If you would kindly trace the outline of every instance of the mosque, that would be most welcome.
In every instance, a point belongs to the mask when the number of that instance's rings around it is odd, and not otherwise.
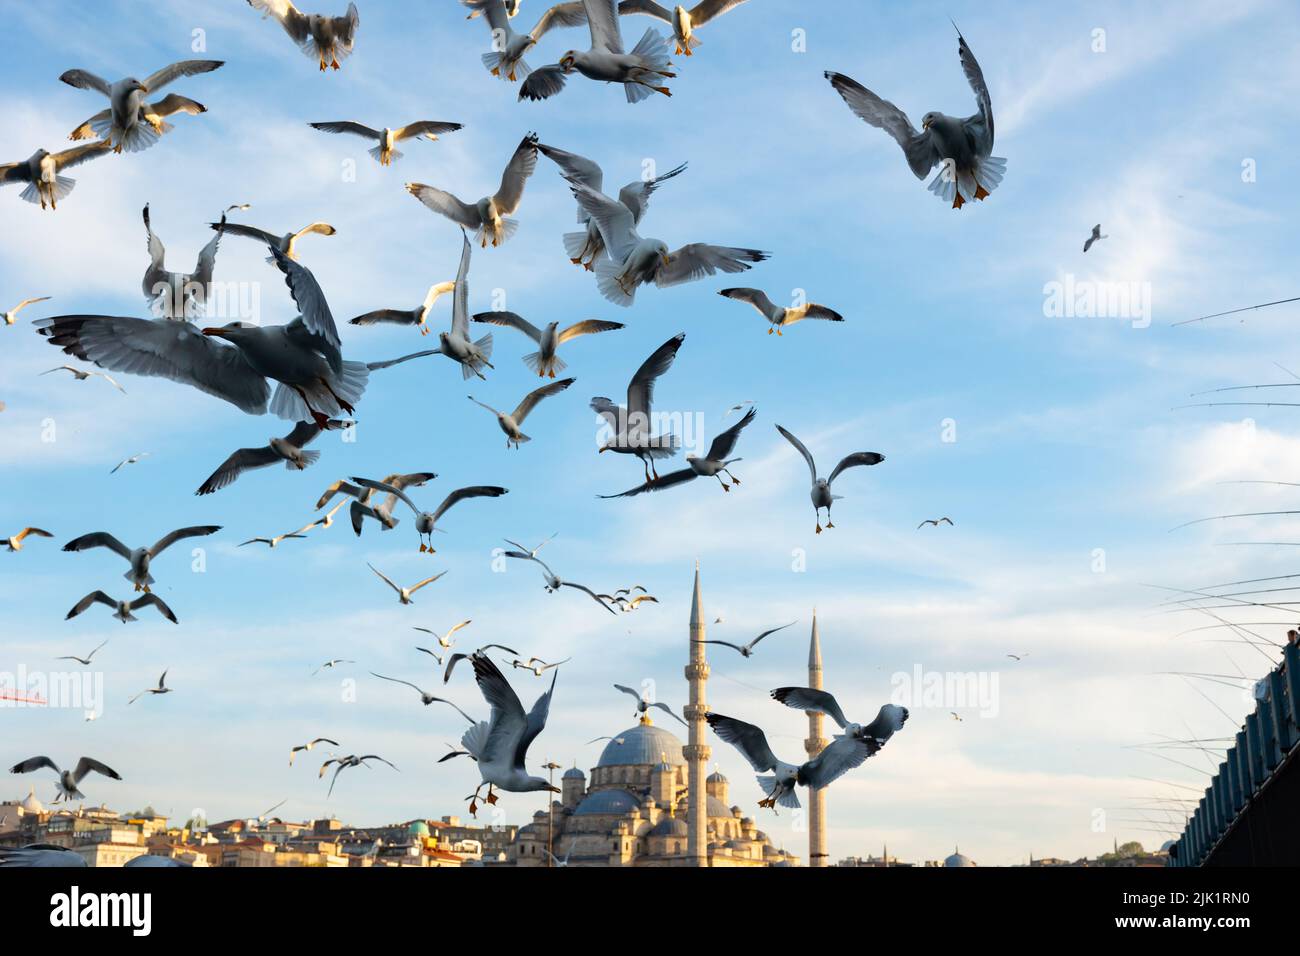
[[[558,863],[575,866],[660,867],[680,866],[753,867],[800,866],[800,857],[774,843],[739,806],[729,806],[729,783],[718,771],[705,776],[711,751],[707,743],[707,684],[709,669],[702,640],[705,635],[699,572],[696,567],[690,622],[690,656],[684,672],[690,686],[689,701],[684,710],[689,732],[687,744],[643,713],[638,724],[613,736],[588,776],[575,766],[562,774],[560,800],[552,804],[550,818],[544,809],[519,830],[510,854],[510,863],[524,868],[548,865],[547,843]],[[808,823],[811,865],[825,865],[825,791],[809,796]],[[821,687],[820,649],[814,617],[809,660],[810,686]],[[810,717],[810,737],[804,744],[812,756],[829,742],[821,738],[821,716]]]

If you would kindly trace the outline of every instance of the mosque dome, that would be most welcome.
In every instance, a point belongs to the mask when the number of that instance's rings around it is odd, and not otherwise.
[[[640,802],[633,793],[622,789],[608,789],[594,792],[585,797],[573,811],[575,815],[612,814],[621,815],[640,808]]]
[[[34,788],[29,790],[28,796],[22,801],[20,805],[24,813],[36,814],[43,813],[45,809],[42,803],[34,796]]]
[[[675,817],[670,816],[665,818],[651,830],[650,836],[661,836],[684,837],[688,835],[688,828],[685,822]]]
[[[430,832],[427,823],[423,820],[416,820],[411,822],[408,828],[408,832],[413,836],[428,837]]]
[[[728,783],[728,779],[722,773],[715,771],[706,778],[706,783],[721,783],[723,784]]]
[[[597,763],[598,767],[637,765],[656,765],[662,762],[678,766],[685,764],[681,741],[669,731],[652,724],[640,724],[613,736],[605,747]]]
[[[943,863],[944,867],[974,867],[978,865],[968,857],[955,850],[954,853],[946,858]]]
[[[562,779],[578,779],[585,780],[585,774],[576,766],[565,771],[562,775]]]
[[[732,817],[732,810],[727,806],[725,802],[713,796],[709,796],[707,800],[707,813],[708,817]]]

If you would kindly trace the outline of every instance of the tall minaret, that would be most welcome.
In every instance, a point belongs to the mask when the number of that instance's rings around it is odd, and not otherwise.
[[[706,636],[702,605],[698,560],[696,566],[689,629],[690,642],[688,663],[684,672],[689,684],[689,701],[684,710],[689,729],[689,741],[683,752],[688,766],[688,833],[687,850],[688,866],[708,866],[706,765],[711,755],[711,749],[707,744],[707,724],[704,717],[707,712],[706,690],[709,668],[705,655],[705,645],[700,643]]]
[[[809,867],[827,867],[825,820],[825,788],[809,792],[808,807],[809,851]],[[823,688],[822,673],[822,663],[816,614],[814,609],[812,624],[808,665],[809,671],[808,686],[819,690]],[[809,724],[809,735],[805,742],[805,749],[809,759],[816,757],[829,742],[823,737],[823,714],[808,712]]]

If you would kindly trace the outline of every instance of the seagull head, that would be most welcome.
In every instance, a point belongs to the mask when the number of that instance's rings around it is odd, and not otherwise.
[[[942,117],[942,114],[935,112],[927,112],[922,119],[922,129],[927,130]]]
[[[128,89],[138,91],[146,94],[150,92],[147,86],[136,78],[132,77],[127,80]]]
[[[565,74],[570,74],[575,71],[578,52],[571,49],[563,55],[558,64]]]
[[[242,333],[257,327],[247,323],[237,321],[218,327],[207,327],[201,330],[204,335],[224,339],[233,343],[237,343]]]

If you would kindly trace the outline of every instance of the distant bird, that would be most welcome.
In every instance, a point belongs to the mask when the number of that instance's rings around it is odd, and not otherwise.
[[[299,47],[306,56],[317,59],[320,71],[324,72],[327,68],[340,69],[340,61],[352,53],[360,18],[355,3],[350,2],[344,16],[329,16],[318,14],[305,14],[299,11],[290,0],[248,0],[251,7],[277,20],[286,33]]]
[[[810,452],[796,437],[778,424],[777,429],[802,455],[808,464],[812,480],[810,495],[817,517],[816,533],[820,534],[823,529],[820,523],[820,509],[826,508],[828,517],[827,528],[835,527],[831,521],[831,507],[834,501],[843,496],[833,495],[831,489],[834,480],[842,472],[850,467],[880,464],[885,460],[885,455],[873,452],[858,452],[848,455],[840,461],[827,479],[823,479],[818,476],[814,460]]]
[[[378,143],[367,152],[382,166],[390,166],[395,159],[400,159],[404,154],[395,148],[396,143],[415,138],[437,141],[438,135],[459,130],[463,124],[448,122],[421,120],[401,127],[378,130],[353,121],[314,122],[309,124],[313,129],[336,134],[352,134]]]
[[[482,62],[492,75],[511,82],[527,77],[531,71],[522,56],[553,27],[580,26],[586,21],[586,12],[581,2],[566,2],[556,4],[547,9],[536,25],[526,33],[517,33],[508,21],[519,12],[519,0],[461,0],[471,11],[468,20],[484,15],[491,34],[491,52],[482,55]]]
[[[259,543],[265,544],[271,549],[276,548],[281,541],[288,539],[302,539],[307,536],[298,532],[292,532],[279,535],[271,538],[261,537],[256,537],[240,543],[238,547]]]
[[[332,669],[340,664],[349,663],[355,663],[355,660],[343,659],[330,659],[321,664],[312,674],[313,677],[322,670],[325,669]]]
[[[955,712],[950,712],[950,714],[955,721],[962,722],[963,718]]]
[[[540,377],[555,378],[557,373],[568,366],[556,353],[559,345],[583,335],[621,329],[625,327],[622,323],[593,320],[584,320],[573,324],[560,331],[558,322],[550,322],[545,329],[539,329],[517,314],[506,311],[475,313],[473,321],[518,329],[540,345],[538,351],[526,354],[523,358],[523,363]]]
[[[78,537],[64,545],[63,550],[69,552],[77,552],[99,547],[107,548],[130,562],[130,570],[123,576],[134,584],[136,591],[149,591],[149,587],[155,580],[149,572],[151,563],[160,553],[178,541],[194,537],[208,536],[220,530],[222,526],[192,526],[170,532],[150,547],[129,549],[108,532],[95,532]]]
[[[725,411],[722,417],[726,419],[731,413],[740,411],[746,407],[755,405],[754,400],[747,400],[743,402],[732,406]]]
[[[421,305],[412,310],[382,309],[363,314],[349,320],[350,324],[360,326],[387,323],[418,326],[421,336],[429,333],[427,322],[432,307],[441,296],[454,291],[456,285],[454,279],[431,285]]]
[[[1022,660],[1026,656],[1028,656],[1028,651],[1020,655],[1012,654],[1007,654],[1006,657],[1018,662]]]
[[[774,808],[777,804],[789,808],[798,808],[800,804],[795,785],[802,784],[812,790],[823,789],[846,772],[859,766],[875,751],[866,740],[839,735],[816,756],[800,765],[789,764],[776,757],[769,747],[765,734],[758,726],[711,712],[705,715],[706,720],[719,738],[735,746],[759,774],[770,771],[769,775],[756,777],[767,797],[759,802],[760,807]]]
[[[348,502],[340,501],[328,512],[323,516],[310,523],[299,530],[300,534],[316,527],[329,528],[334,522],[335,516],[340,509]]]
[[[587,742],[587,745],[600,741],[605,740],[613,741],[614,742],[621,746],[625,742],[625,738],[621,737],[601,736],[602,737],[597,737]]]
[[[942,517],[939,519],[926,519],[917,526],[918,531],[922,527],[929,525],[935,526],[936,528],[942,523],[946,523],[952,527],[953,523],[951,519],[947,517]]]
[[[584,585],[562,579],[552,571],[548,565],[535,556],[535,552],[529,553],[514,541],[505,540],[521,550],[508,550],[503,552],[506,557],[531,561],[539,565],[543,570],[543,575],[546,589],[548,593],[555,593],[562,587],[569,587],[584,592],[610,613],[616,613],[610,605],[589,588]]]
[[[304,751],[310,751],[316,744],[323,743],[328,743],[334,746],[339,746],[338,742],[330,738],[318,737],[302,745],[295,746],[291,749],[289,761],[289,766],[293,765],[295,755],[299,752]]]
[[[75,179],[61,175],[62,171],[106,154],[111,148],[107,141],[101,141],[50,154],[46,149],[39,149],[25,160],[0,165],[0,185],[15,183],[28,183],[20,195],[20,199],[34,204],[39,203],[42,209],[56,210],[58,201],[66,198],[76,185]]]
[[[71,373],[77,381],[85,381],[94,375],[102,378],[107,382],[120,391],[125,395],[125,389],[112,378],[106,374],[102,372],[91,370],[84,370],[78,369],[69,365],[63,365],[39,374],[44,375],[59,371],[67,371]]]
[[[436,522],[452,507],[461,501],[479,497],[499,497],[508,493],[508,489],[498,486],[470,486],[457,489],[448,494],[434,512],[426,512],[417,507],[401,488],[381,482],[353,476],[352,481],[358,485],[392,495],[412,509],[415,515],[415,527],[420,537],[420,552],[435,553],[432,543],[432,534],[436,529]]]
[[[80,782],[92,771],[116,780],[122,779],[118,773],[103,763],[90,757],[82,756],[72,771],[61,770],[48,756],[36,756],[22,761],[10,768],[10,773],[21,774],[44,768],[51,768],[58,776],[58,792],[52,802],[68,801],[72,799],[85,799],[84,795],[79,789]]]
[[[849,721],[834,696],[823,690],[804,687],[782,687],[771,691],[772,698],[785,706],[802,711],[822,714],[831,718],[848,738],[873,740],[877,749],[883,746],[897,731],[901,730],[910,715],[909,709],[893,704],[882,705],[873,721],[865,725]]]
[[[541,677],[546,670],[557,667],[567,662],[572,658],[566,658],[563,660],[552,663],[548,663],[541,659],[535,657],[531,657],[526,661],[522,661],[517,658],[509,662],[513,669],[517,669],[521,668],[529,670],[537,677]]]
[[[496,665],[480,650],[471,657],[476,683],[491,709],[489,720],[476,723],[461,737],[461,746],[476,762],[482,780],[470,799],[469,812],[476,816],[478,794],[485,785],[488,789],[486,803],[497,803],[494,789],[517,793],[541,791],[561,792],[544,778],[531,775],[526,770],[527,750],[545,727],[558,671],[553,676],[550,686],[526,714],[518,697]]]
[[[785,308],[778,306],[763,292],[757,289],[740,287],[720,290],[718,295],[750,304],[770,323],[768,334],[782,334],[781,329],[805,319],[820,319],[843,323],[843,318],[839,313],[824,306],[814,303],[805,303],[801,306]]]
[[[109,640],[106,640],[98,645],[83,658],[75,655],[66,655],[54,658],[58,660],[67,659],[76,661],[84,666],[89,666],[93,657]]]
[[[922,119],[922,130],[918,132],[903,111],[843,74],[828,71],[824,75],[854,113],[870,125],[886,131],[900,146],[914,175],[922,180],[936,164],[941,170],[927,188],[958,210],[970,199],[983,200],[999,185],[1005,173],[1006,159],[991,156],[994,139],[994,123],[989,92],[979,65],[959,31],[959,55],[964,73],[977,101],[978,113],[964,119],[948,116],[940,112],[927,112]]]
[[[520,448],[521,443],[531,441],[530,437],[521,431],[521,426],[526,417],[541,400],[563,391],[575,382],[575,378],[566,378],[535,389],[525,396],[511,413],[507,414],[475,399],[472,395],[468,397],[471,401],[494,414],[501,430],[507,437],[506,447]]]
[[[622,685],[614,684],[615,689],[631,696],[637,701],[637,715],[646,717],[648,709],[654,708],[664,711],[686,727],[686,722],[674,711],[665,704],[658,702],[652,702],[640,692]]]
[[[619,15],[640,14],[648,15],[671,25],[676,43],[676,55],[693,56],[692,49],[701,43],[694,35],[694,30],[740,5],[745,0],[702,0],[689,10],[680,4],[670,11],[652,0],[622,0],[617,7]]]
[[[508,217],[517,211],[521,202],[526,182],[534,172],[537,160],[537,135],[529,132],[520,142],[503,172],[500,184],[495,194],[484,197],[472,204],[465,203],[449,192],[420,183],[406,183],[406,190],[433,211],[459,224],[462,228],[475,230],[474,237],[481,247],[486,247],[489,241],[495,247],[512,238],[518,227],[518,221]]]
[[[729,470],[730,465],[742,458],[727,458],[734,450],[742,430],[751,423],[756,414],[756,409],[751,407],[744,417],[730,428],[715,437],[707,454],[701,458],[690,453],[686,454],[687,468],[656,477],[637,487],[616,495],[597,496],[601,498],[631,497],[647,492],[658,491],[689,482],[699,477],[711,476],[718,479],[724,492],[729,492],[730,487],[720,476],[725,473],[737,486],[741,482]]]
[[[730,647],[738,652],[745,658],[751,657],[757,644],[769,635],[790,626],[798,622],[793,622],[762,632],[747,644],[742,645],[715,639],[697,641],[697,643],[708,644],[717,644]]]
[[[0,847],[0,868],[83,868],[89,865],[81,854],[74,850],[54,844],[36,843],[17,847]]]
[[[168,271],[165,264],[166,252],[164,245],[152,229],[148,203],[143,210],[143,221],[146,227],[147,245],[150,261],[142,280],[142,289],[146,302],[155,318],[184,320],[194,317],[203,310],[213,278],[216,257],[223,232],[220,228],[200,252],[193,272],[188,273]]]
[[[1101,226],[1098,224],[1093,227],[1091,234],[1083,246],[1083,252],[1086,253],[1092,246],[1096,242],[1102,239],[1108,238],[1108,236],[1101,234]]]
[[[402,684],[416,690],[420,696],[422,704],[426,706],[436,702],[448,704],[465,718],[470,724],[474,724],[473,719],[456,705],[452,702],[443,698],[432,695],[410,682],[389,677],[371,671],[372,676],[391,682]]]
[[[283,461],[287,470],[303,470],[320,459],[320,451],[303,449],[324,430],[335,430],[347,427],[351,422],[334,419],[326,422],[325,429],[313,421],[299,421],[290,433],[283,437],[270,437],[266,446],[239,449],[229,456],[196,491],[195,495],[208,495],[231,484],[246,471],[264,467]]]
[[[24,539],[30,536],[49,538],[54,536],[49,532],[36,527],[26,527],[18,533],[0,541],[7,549],[11,553],[19,551],[22,549]]]
[[[468,619],[452,626],[446,633],[441,636],[435,632],[427,628],[417,626],[412,628],[418,631],[429,634],[435,638],[441,648],[446,649],[453,647],[452,637],[457,631],[470,624],[472,620]],[[423,648],[416,648],[419,650],[426,650]]]
[[[156,687],[145,689],[128,700],[128,705],[133,703],[138,699],[146,694],[151,695],[160,695],[170,693],[173,689],[165,686],[165,679],[168,672],[165,670],[160,677]]]
[[[264,245],[271,246],[283,253],[291,260],[297,261],[296,242],[304,236],[314,234],[333,236],[338,231],[331,225],[321,221],[313,222],[297,231],[278,235],[259,228],[238,223],[227,223],[223,217],[222,222],[210,223],[210,228],[219,232],[223,231],[231,235],[252,239]],[[274,256],[268,256],[266,262],[274,264]]]
[[[223,61],[191,59],[173,63],[140,80],[130,76],[112,83],[81,69],[68,70],[58,78],[69,86],[99,92],[110,100],[110,116],[103,119],[96,117],[87,122],[95,133],[111,144],[114,152],[136,152],[152,147],[171,126],[162,122],[161,116],[145,108],[144,95],[155,93],[175,80],[214,71],[223,65]],[[77,138],[80,126],[70,138]]]
[[[394,590],[399,595],[399,602],[403,605],[413,604],[412,595],[425,586],[437,580],[446,573],[445,571],[431,577],[427,578],[408,588],[398,586],[371,565],[367,564],[371,570]]]
[[[125,624],[137,620],[132,612],[147,606],[154,606],[163,617],[175,624],[179,621],[168,605],[155,594],[145,593],[131,602],[115,600],[102,591],[97,590],[85,595],[67,614],[64,620],[69,620],[81,614],[93,604],[98,603],[114,609],[113,617]]]
[[[325,771],[330,764],[337,764],[327,794],[327,798],[331,795],[339,773],[344,769],[366,765],[366,761],[377,760],[386,764],[396,771],[399,770],[394,764],[378,755],[369,754],[360,756],[356,755],[350,755],[340,758],[331,758],[323,764],[318,775],[318,779],[324,776]]]
[[[5,312],[0,312],[0,320],[6,325],[11,326],[16,323],[18,313],[27,306],[37,303],[50,300],[50,296],[43,296],[25,299],[12,309]]]
[[[680,333],[657,348],[638,369],[627,387],[627,407],[616,405],[611,399],[601,396],[592,398],[590,407],[602,418],[612,437],[607,438],[597,451],[636,455],[642,461],[646,483],[659,480],[654,460],[672,457],[680,445],[679,439],[671,433],[652,435],[652,404],[656,381],[670,368],[685,338],[685,333]]]
[[[628,599],[621,599],[623,603],[623,611],[628,612],[636,610],[642,602],[659,603],[657,598],[652,595],[644,594]]]
[[[110,474],[114,474],[123,467],[127,465],[137,463],[145,457],[149,457],[150,453],[146,452],[142,452],[127,458],[121,461],[111,469]]]
[[[534,548],[530,549],[509,539],[503,539],[518,549],[523,554],[517,555],[532,560],[544,546],[544,545],[557,536],[558,532],[554,532]]]

